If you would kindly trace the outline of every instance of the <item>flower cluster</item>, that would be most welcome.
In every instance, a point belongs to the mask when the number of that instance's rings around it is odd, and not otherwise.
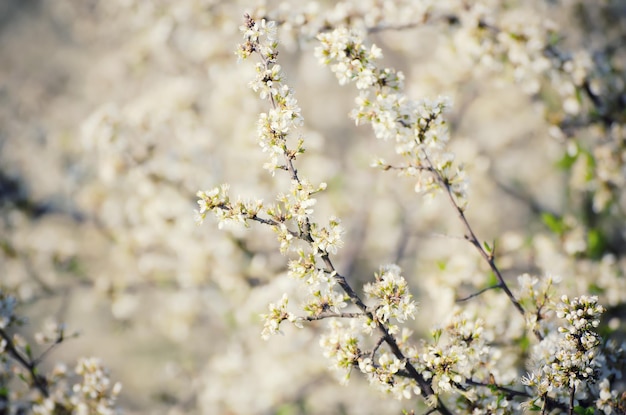
[[[33,406],[33,413],[37,415],[50,415],[65,411],[81,415],[113,415],[121,413],[116,406],[117,397],[121,391],[121,383],[117,382],[112,384],[108,371],[103,365],[99,358],[80,358],[75,368],[75,373],[82,378],[80,382],[69,386],[69,375],[64,365],[58,365],[53,372],[54,387],[49,396],[44,399],[39,403]]]
[[[517,278],[520,303],[529,311],[526,315],[526,325],[529,330],[543,332],[548,331],[553,329],[551,321],[548,317],[553,315],[554,310],[554,306],[552,298],[555,291],[554,284],[559,282],[560,278],[551,276],[547,276],[541,279],[535,276],[531,276],[528,274],[523,274]]]
[[[371,384],[383,392],[392,394],[397,399],[409,399],[414,396],[421,396],[421,390],[414,379],[397,375],[406,367],[406,362],[399,359],[387,351],[381,354],[375,362],[369,356],[359,361],[359,368],[368,378]]]
[[[565,321],[556,332],[552,332],[540,343],[535,347],[533,359],[536,368],[529,375],[522,380],[524,384],[537,388],[538,393],[541,398],[548,396],[556,397],[567,396],[576,392],[582,383],[594,384],[597,379],[600,365],[598,358],[599,354],[600,337],[595,331],[599,324],[601,314],[606,310],[599,304],[597,297],[582,296],[578,298],[570,299],[566,296],[562,296],[561,301],[557,306],[557,317]]]
[[[329,325],[329,330],[320,337],[320,345],[324,351],[324,356],[332,361],[331,368],[341,374],[341,380],[344,384],[349,381],[351,372],[354,367],[358,367],[363,354],[360,345],[363,341],[361,331],[357,320],[351,319],[347,325],[336,319],[331,319]]]
[[[454,165],[454,155],[445,149],[450,136],[442,113],[450,105],[448,98],[440,98],[434,101],[426,100],[419,101],[411,100],[403,91],[403,74],[389,68],[378,68],[377,63],[382,56],[381,50],[374,45],[369,48],[365,46],[361,36],[353,31],[340,27],[328,33],[321,33],[318,37],[321,44],[316,50],[316,55],[322,64],[329,65],[341,84],[355,82],[359,95],[356,99],[357,108],[350,113],[357,125],[364,123],[371,123],[376,138],[395,141],[396,152],[401,155],[408,161],[408,165],[393,167],[380,158],[372,164],[383,169],[398,168],[403,175],[416,177],[415,191],[428,193],[443,190],[454,196],[460,206],[465,206],[467,199],[467,184],[465,172],[461,167]]]
[[[271,336],[280,332],[280,325],[285,319],[302,328],[302,326],[297,317],[293,313],[287,312],[286,308],[288,303],[288,297],[285,293],[278,304],[270,303],[269,306],[270,313],[261,316],[265,321],[264,328],[262,332],[262,338],[266,340]]]
[[[262,201],[258,200],[254,201],[242,201],[240,200],[235,203],[231,203],[229,193],[229,185],[224,185],[205,191],[197,191],[199,209],[196,212],[196,221],[201,224],[206,217],[207,212],[211,212],[215,214],[219,222],[220,229],[227,223],[239,223],[247,226],[247,220],[254,219],[263,206]]]
[[[415,318],[415,314],[417,307],[409,291],[407,282],[401,274],[401,269],[396,265],[385,265],[379,272],[375,274],[375,282],[364,285],[364,291],[368,298],[376,299],[378,304],[374,307],[373,316],[379,322],[388,324],[391,318],[397,319],[398,322],[403,322],[410,318]],[[394,331],[398,328],[393,327]]]
[[[73,400],[79,413],[85,413],[94,412],[98,414],[106,415],[115,413],[112,408],[121,389],[120,382],[112,383],[108,371],[103,365],[99,358],[84,358],[79,360],[77,365],[75,371],[82,379],[81,383],[75,384],[72,389],[76,395]]]
[[[406,359],[400,359],[392,353],[374,348],[371,352],[363,349],[367,337],[363,335],[369,331],[361,319],[356,318],[345,324],[337,319],[330,320],[328,331],[321,336],[320,345],[324,351],[324,356],[332,361],[330,368],[340,374],[340,381],[345,384],[349,381],[353,369],[358,368],[368,379],[371,385],[385,393],[391,394],[398,399],[408,399],[414,396],[422,396],[422,390],[416,380],[406,373],[407,365],[413,365]]]
[[[276,25],[274,21],[267,21],[263,19],[259,21],[253,19],[246,13],[244,25],[240,27],[245,39],[245,43],[241,44],[236,52],[240,59],[246,59],[254,52],[258,52],[261,56],[270,57],[274,60],[276,55],[276,48],[277,44],[276,39]]]
[[[464,313],[457,312],[445,330],[438,329],[433,332],[435,343],[426,347],[419,357],[428,377],[433,379],[433,387],[440,392],[450,391],[454,389],[463,389],[462,385],[466,385],[467,380],[476,375],[480,378],[488,377],[489,373],[488,361],[492,352],[488,344],[489,339],[484,334],[484,322],[479,319],[472,319]],[[444,332],[446,340],[441,337]],[[471,397],[466,396],[470,401]]]

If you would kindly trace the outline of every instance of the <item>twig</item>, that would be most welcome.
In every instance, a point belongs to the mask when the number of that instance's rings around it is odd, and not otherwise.
[[[490,286],[483,289],[466,297],[461,298],[456,300],[457,303],[467,301],[480,295],[487,291],[494,289],[502,288],[501,284],[496,284],[491,286]]]
[[[514,295],[506,283],[500,271],[495,262],[495,257],[494,253],[488,253],[481,244],[465,215],[463,208],[457,203],[449,182],[435,168],[427,154],[424,159],[428,164],[428,166],[438,182],[445,190],[451,204],[456,211],[458,216],[465,228],[466,232],[466,238],[477,250],[481,256],[487,263],[497,278],[500,286],[521,315],[525,318],[526,312]],[[536,328],[533,333],[540,341],[544,338]]]
[[[0,328],[0,337],[4,339],[6,343],[5,348],[9,355],[14,359],[29,372],[31,379],[32,385],[42,393],[46,398],[49,397],[49,393],[46,380],[43,376],[37,374],[37,361],[30,361],[30,359],[22,354],[15,345],[11,336],[7,332]]]
[[[35,367],[36,366],[44,360],[46,356],[54,350],[58,345],[62,343],[65,338],[64,335],[64,330],[61,329],[54,343],[51,344],[38,358],[33,360],[32,363]]]
[[[477,386],[490,388],[494,388],[502,392],[506,392],[508,396],[520,396],[529,398],[533,396],[523,391],[519,391],[503,386],[499,385],[495,383],[486,383],[475,381],[471,379],[467,379],[466,382],[473,386]]]
[[[363,316],[366,314],[355,312],[357,313],[325,313],[315,316],[310,316],[300,317],[301,320],[308,321],[316,321],[328,318],[358,318]]]
[[[374,361],[375,355],[378,350],[384,341],[385,340],[384,337],[380,337],[376,344],[372,350],[371,355],[371,360]]]

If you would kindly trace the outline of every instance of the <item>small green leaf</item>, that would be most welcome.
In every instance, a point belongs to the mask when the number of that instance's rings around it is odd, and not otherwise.
[[[575,406],[574,408],[574,412],[579,415],[594,415],[595,411],[594,408],[590,407],[586,408],[581,406]]]
[[[590,283],[588,286],[587,291],[588,289],[589,294],[595,295],[599,295],[605,293],[606,290],[603,288],[594,283]]]
[[[556,167],[562,169],[560,170],[569,171],[576,161],[581,153],[580,147],[577,142],[575,145],[575,151],[566,151],[561,158],[561,159],[556,162]]]
[[[436,329],[434,329],[431,334],[435,342],[435,344],[438,343],[439,340],[442,334],[442,329],[440,328]]]
[[[490,245],[485,241],[484,243],[483,241],[483,245],[487,253],[492,253],[492,247],[488,246]]]
[[[562,170],[569,171],[577,159],[578,157],[578,153],[572,156],[567,153],[566,152],[561,159],[557,161],[556,166]]]
[[[488,278],[486,285],[486,287],[491,287],[499,284],[499,282],[496,276],[493,272],[490,272]]]
[[[557,216],[550,213],[544,212],[541,216],[543,223],[554,233],[560,236],[564,233],[566,229],[566,225],[564,224],[563,219]]]
[[[297,413],[297,408],[292,404],[285,404],[281,406],[276,410],[275,415],[292,415]]]
[[[523,336],[519,338],[517,342],[521,352],[524,353],[526,353],[530,348],[531,344],[530,340],[527,336]]]
[[[597,229],[590,229],[587,234],[587,257],[594,259],[600,259],[605,251],[605,239],[601,231]]]

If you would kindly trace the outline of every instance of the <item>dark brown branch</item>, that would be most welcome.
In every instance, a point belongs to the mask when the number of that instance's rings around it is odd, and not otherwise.
[[[370,357],[373,363],[375,361],[375,357],[376,353],[385,340],[384,337],[381,337],[377,342],[371,352]]]
[[[5,348],[9,355],[10,356],[29,372],[31,379],[31,385],[33,386],[42,393],[45,398],[49,397],[47,382],[43,376],[37,374],[37,360],[32,361],[19,350],[14,343],[12,337],[4,330],[0,328],[0,337],[4,339],[6,343]]]
[[[483,289],[477,292],[465,297],[457,299],[456,302],[458,303],[467,301],[480,295],[487,291],[494,289],[502,288],[501,284],[497,284],[490,286]]]
[[[463,208],[457,203],[451,187],[448,181],[442,176],[440,172],[435,169],[429,157],[426,155],[425,159],[439,184],[445,189],[445,192],[452,206],[455,210],[466,231],[466,239],[474,246],[481,256],[487,263],[499,282],[500,287],[505,293],[519,313],[525,318],[526,312],[514,295],[506,283],[500,271],[495,262],[495,254],[487,252],[478,239],[465,215]],[[542,340],[544,336],[536,329],[532,331],[538,340]]]
[[[533,396],[523,391],[520,391],[503,386],[499,385],[495,383],[486,383],[475,381],[471,379],[467,379],[466,381],[469,385],[489,388],[493,388],[506,393],[510,397],[514,397],[516,396],[529,398]]]

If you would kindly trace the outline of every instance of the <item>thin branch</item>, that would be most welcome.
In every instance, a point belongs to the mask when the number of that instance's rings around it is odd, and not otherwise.
[[[0,329],[0,337],[4,339],[6,343],[5,345],[5,349],[11,357],[29,372],[31,379],[32,385],[42,393],[46,398],[49,397],[49,393],[46,380],[43,376],[37,374],[37,365],[35,361],[30,361],[30,359],[22,354],[15,345],[12,338],[4,329]]]
[[[50,345],[38,358],[33,360],[32,363],[35,367],[36,366],[44,360],[46,356],[52,352],[57,346],[63,342],[65,338],[64,335],[64,331],[60,330],[55,342]]]
[[[384,164],[386,165],[381,165],[380,167],[383,171],[394,170],[407,170],[412,169],[420,171],[428,171],[433,172],[434,169],[432,167],[422,166],[410,166],[412,165],[405,166],[399,165],[401,166],[396,166],[388,164]]]
[[[260,223],[272,226],[280,226],[281,223],[272,219],[270,219],[262,218],[256,215],[251,215],[250,214],[249,219],[256,221]],[[293,232],[293,233],[295,237],[295,232]],[[292,233],[292,231],[289,232]]]
[[[379,32],[388,31],[398,31],[415,28],[421,25],[421,23],[413,22],[415,23],[410,23],[398,25],[384,25],[374,26],[367,29],[367,32],[371,34]]]
[[[374,361],[376,353],[385,340],[384,337],[381,337],[377,342],[373,349],[372,348],[371,356],[371,360]]]
[[[426,13],[421,21],[395,25],[390,24],[374,26],[367,28],[369,34],[387,31],[398,31],[417,28],[424,25],[433,24],[444,22],[450,25],[458,24],[460,22],[459,17],[450,13],[440,14],[434,15],[436,14]]]
[[[533,396],[523,391],[520,391],[503,386],[499,385],[495,383],[486,383],[475,381],[471,379],[467,379],[466,381],[469,385],[490,388],[494,388],[500,391],[504,392],[509,396],[519,396],[529,398]]]
[[[519,313],[525,318],[526,312],[514,295],[506,283],[500,271],[495,262],[495,255],[486,251],[481,244],[465,215],[463,208],[457,203],[450,185],[446,179],[442,176],[440,172],[435,169],[429,157],[426,154],[425,159],[439,184],[446,190],[446,194],[451,204],[456,211],[458,216],[465,228],[466,232],[466,239],[474,246],[481,256],[487,263],[497,278],[501,287]],[[536,329],[532,331],[539,341],[543,339],[543,335]]]
[[[480,295],[487,291],[494,289],[502,288],[501,284],[497,284],[490,286],[483,289],[477,292],[465,297],[457,299],[456,302],[458,303],[467,301]]]
[[[311,316],[299,317],[299,319],[306,321],[316,321],[328,318],[357,318],[365,316],[365,314],[356,312],[357,313],[325,313],[315,316]]]

